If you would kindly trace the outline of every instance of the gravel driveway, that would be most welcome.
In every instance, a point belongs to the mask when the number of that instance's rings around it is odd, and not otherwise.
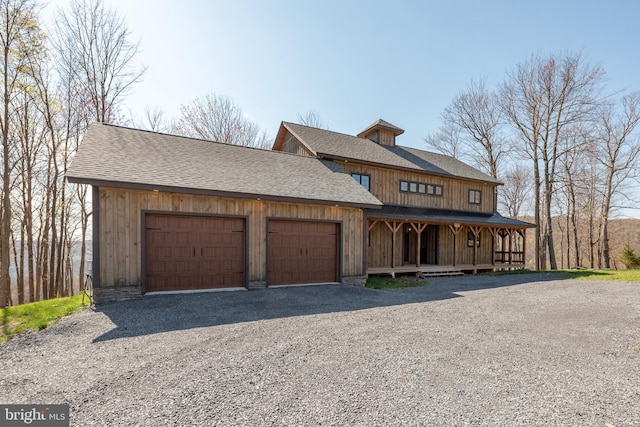
[[[40,332],[19,337],[1,346],[0,403],[70,403],[72,425],[210,426],[215,425],[538,425],[639,426],[640,418],[640,283],[593,282],[558,279],[552,274],[431,279],[428,287],[381,291],[337,285],[272,289],[253,291],[151,296],[132,301],[108,304],[67,317],[58,324]]]

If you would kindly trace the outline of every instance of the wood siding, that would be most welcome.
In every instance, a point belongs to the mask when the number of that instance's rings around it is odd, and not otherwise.
[[[391,131],[386,130],[384,129],[380,129],[379,131],[380,145],[391,146],[395,146],[395,134]]]
[[[469,228],[464,226],[457,236],[456,248],[456,265],[470,265],[474,264],[474,248],[467,245],[467,240]],[[441,265],[452,265],[454,261],[453,258],[453,240],[454,236],[449,227],[441,225],[439,235],[439,246],[441,249],[439,252],[440,259],[439,260]],[[480,245],[477,249],[477,264],[491,264],[493,251],[494,249],[492,235],[488,229],[483,228],[480,234]]]
[[[343,277],[364,275],[363,252],[364,227],[362,209],[352,208],[265,201],[250,199],[239,199],[160,192],[144,191],[99,187],[99,229],[100,257],[99,262],[101,286],[105,287],[138,285],[142,283],[143,260],[142,250],[144,234],[141,229],[143,211],[150,211],[158,213],[203,214],[246,218],[248,238],[247,282],[262,282],[266,281],[267,229],[267,218],[289,218],[340,222],[342,226],[341,242],[342,247],[341,272]]]
[[[494,185],[443,177],[422,173],[397,170],[358,164],[348,162],[336,161],[348,173],[366,174],[370,176],[370,192],[385,204],[460,210],[464,211],[490,213],[494,212]],[[405,192],[400,192],[400,184],[402,180],[413,182],[438,185],[444,187],[442,196]],[[481,204],[476,204],[469,203],[469,193],[471,189],[481,191]]]
[[[392,240],[392,233],[383,221],[378,221],[369,232],[369,239],[367,243],[367,252],[368,268],[391,266]],[[453,250],[453,235],[448,226],[439,225],[435,234],[430,227],[431,235],[437,235],[437,246],[435,250],[436,254],[429,254],[426,259],[421,259],[421,264],[453,265],[454,261]],[[415,263],[415,254],[411,253],[416,247],[416,235],[415,230],[409,233],[402,227],[396,232],[396,237],[394,265],[399,266]],[[467,246],[467,233],[471,230],[467,227],[463,227],[459,233],[456,245],[456,265],[474,265],[473,247]],[[489,229],[483,228],[480,234],[480,245],[477,249],[477,264],[491,264],[494,245]],[[429,241],[430,234],[423,232],[422,239]],[[407,243],[406,239],[411,239]]]
[[[287,132],[281,147],[280,151],[310,157],[314,156],[310,150],[306,147],[296,138],[288,132]]]

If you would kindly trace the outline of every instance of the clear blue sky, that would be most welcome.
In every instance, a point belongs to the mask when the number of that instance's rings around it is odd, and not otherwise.
[[[140,116],[146,105],[160,107],[170,116],[177,116],[181,105],[210,92],[227,95],[235,100],[246,114],[274,137],[281,120],[295,121],[298,114],[314,109],[337,131],[355,134],[379,117],[406,130],[398,143],[423,148],[422,138],[439,127],[439,114],[459,91],[473,78],[486,78],[491,86],[503,80],[507,71],[532,54],[583,50],[589,60],[605,67],[611,90],[639,90],[640,3],[632,1],[401,1],[366,1],[332,0],[314,1],[104,0],[125,16],[134,37],[140,40],[139,62],[149,67],[144,80],[126,100],[124,109]],[[65,4],[65,0],[56,0],[51,6]]]
[[[255,121],[274,139],[281,120],[296,121],[298,115],[312,109],[318,111],[334,131],[355,134],[380,117],[406,130],[398,144],[424,149],[423,137],[438,130],[440,113],[472,78],[486,78],[490,87],[502,82],[507,71],[536,53],[543,54],[582,50],[587,60],[606,69],[610,91],[640,90],[640,2],[612,0],[602,1],[555,0],[517,1],[445,1],[253,0],[103,0],[126,18],[133,37],[140,41],[139,62],[149,67],[143,80],[123,104],[125,113],[141,116],[146,105],[160,108],[170,117],[177,117],[181,105],[212,92],[233,98],[248,117]],[[69,0],[53,0],[48,9],[65,4]],[[640,211],[632,211],[632,216],[640,216]]]

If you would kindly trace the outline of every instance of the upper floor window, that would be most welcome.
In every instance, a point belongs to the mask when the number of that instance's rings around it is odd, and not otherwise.
[[[480,204],[481,202],[481,191],[479,190],[469,190],[469,203],[474,204]]]
[[[443,187],[440,185],[428,184],[408,181],[400,180],[400,191],[405,192],[425,194],[439,196],[443,196]]]
[[[369,175],[353,173],[350,175],[367,190],[369,191],[370,189],[370,177]]]

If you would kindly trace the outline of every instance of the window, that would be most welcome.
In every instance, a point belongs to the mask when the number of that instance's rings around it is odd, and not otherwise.
[[[479,233],[477,239],[475,239],[475,237],[473,233],[472,232],[468,232],[467,239],[467,246],[469,247],[473,247],[474,245],[474,240],[476,240],[476,246],[479,247],[480,247],[480,235]]]
[[[352,177],[365,188],[365,189],[370,190],[370,176],[368,175],[363,174],[351,173]]]
[[[428,184],[415,182],[400,180],[400,192],[407,192],[425,194],[438,196],[442,196],[443,192],[443,186],[439,185]]]
[[[469,190],[469,203],[474,204],[480,204],[481,202],[481,191],[479,190]]]

